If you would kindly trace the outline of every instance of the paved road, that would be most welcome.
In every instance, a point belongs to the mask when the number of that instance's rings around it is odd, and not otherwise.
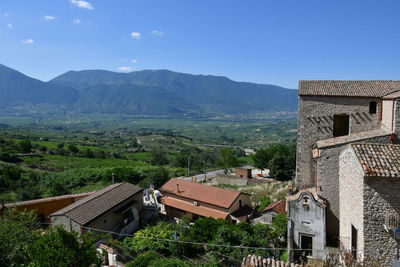
[[[197,174],[199,175],[195,175],[187,177],[178,177],[178,179],[181,179],[187,181],[192,181],[192,176],[194,180],[196,177],[196,181],[201,181],[205,179],[205,175],[203,174]],[[206,177],[208,178],[212,178],[217,176],[220,175],[224,175],[224,170],[222,169],[218,170],[212,171],[206,173]]]

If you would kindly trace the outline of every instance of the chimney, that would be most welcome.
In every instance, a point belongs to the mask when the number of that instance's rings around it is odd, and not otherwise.
[[[179,184],[177,182],[176,186],[177,184],[177,193],[180,193],[179,188]]]
[[[112,184],[114,184],[114,173],[112,173]]]

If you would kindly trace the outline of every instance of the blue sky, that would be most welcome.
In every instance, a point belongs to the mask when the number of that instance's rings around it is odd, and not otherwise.
[[[145,69],[168,69],[185,73],[223,75],[235,80],[279,85],[290,88],[296,88],[300,79],[400,79],[400,1],[298,0],[200,0],[157,0],[115,0],[111,1],[99,0],[0,0],[0,63],[16,69],[30,76],[46,81],[69,70],[104,69],[115,71],[129,71]]]

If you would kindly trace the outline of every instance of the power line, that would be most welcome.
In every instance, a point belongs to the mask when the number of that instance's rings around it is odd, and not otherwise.
[[[252,247],[237,245],[230,245],[220,244],[208,243],[200,242],[186,241],[169,239],[150,237],[136,235],[128,234],[121,234],[116,232],[104,230],[88,227],[83,227],[81,228],[86,229],[90,231],[94,231],[112,234],[120,236],[134,237],[138,238],[149,239],[157,241],[162,241],[176,243],[186,244],[199,245],[215,247],[223,247],[230,248],[243,249],[264,250],[283,251],[287,250],[287,248],[283,248],[263,247]],[[326,250],[300,249],[290,249],[293,251],[297,250],[300,251],[324,251]]]

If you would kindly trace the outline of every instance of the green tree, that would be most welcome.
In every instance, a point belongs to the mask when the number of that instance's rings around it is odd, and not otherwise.
[[[287,237],[286,236],[287,232],[287,228],[288,222],[286,216],[286,214],[277,214],[273,219],[272,226],[275,230],[279,236]]]
[[[281,152],[277,152],[273,157],[269,163],[270,175],[270,176],[275,178],[279,180],[288,180],[292,177],[294,173],[294,169],[291,169],[289,165],[288,164],[287,159]]]
[[[268,168],[269,166],[269,162],[272,158],[273,156],[272,152],[273,153],[270,149],[260,149],[256,151],[256,153],[251,156],[253,162],[253,166],[261,170],[264,170]]]
[[[148,266],[151,267],[191,267],[192,265],[187,262],[180,259],[172,258],[158,258],[160,259],[156,259],[150,262]]]
[[[150,170],[145,174],[146,178],[140,182],[140,186],[147,188],[152,184],[154,185],[154,188],[158,188],[162,186],[163,184],[169,180],[169,174],[167,170],[163,167],[159,167]]]
[[[259,212],[263,212],[261,211],[270,204],[272,203],[272,199],[266,196],[261,196],[260,199],[260,204],[258,210]]]
[[[38,232],[33,230],[38,229],[39,225],[37,222],[37,218],[32,211],[28,212],[24,211],[20,212],[13,208],[9,209],[6,209],[0,218],[0,266],[20,266],[27,265],[30,261],[30,259],[27,248],[38,238]]]
[[[79,149],[73,144],[69,144],[68,146],[68,150],[73,153],[78,153],[79,151]]]
[[[26,153],[30,153],[32,149],[32,146],[31,141],[26,139],[27,140],[23,140],[18,143],[18,146],[19,152]]]
[[[234,167],[238,164],[237,159],[232,149],[230,148],[222,148],[219,150],[220,158],[219,165],[223,167],[225,172],[226,174],[230,168]]]
[[[28,252],[31,259],[30,265],[35,266],[47,267],[58,266],[92,266],[93,264],[99,266],[101,265],[101,258],[97,256],[96,243],[96,239],[92,236],[87,234],[82,236],[83,242],[79,242],[77,233],[75,232],[70,233],[61,227],[54,228],[56,229],[50,228],[30,245],[28,247]]]
[[[160,255],[155,252],[151,250],[144,252],[139,254],[133,261],[131,261],[124,266],[129,267],[148,267],[148,266],[151,262],[160,258],[161,258]]]
[[[154,165],[159,166],[166,165],[170,162],[169,161],[167,157],[167,153],[165,151],[161,150],[154,150],[150,153],[151,159],[151,164]]]
[[[127,247],[136,251],[143,251],[151,250],[159,252],[164,252],[172,254],[175,252],[176,247],[174,242],[158,240],[156,239],[162,239],[173,240],[173,236],[175,232],[179,232],[179,227],[176,225],[167,222],[161,221],[154,226],[148,226],[136,232],[134,237],[127,237],[123,240],[122,245]]]

